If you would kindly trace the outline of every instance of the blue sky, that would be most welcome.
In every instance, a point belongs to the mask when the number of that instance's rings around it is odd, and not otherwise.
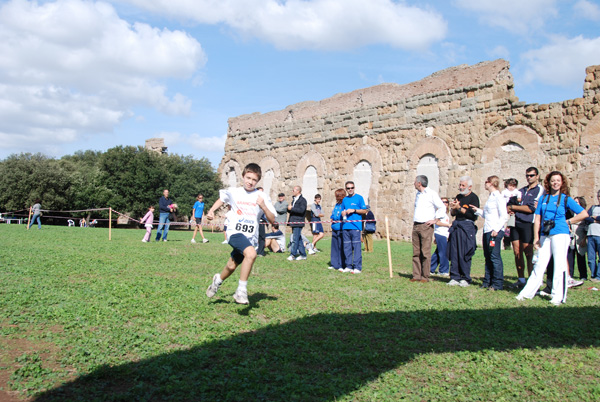
[[[447,67],[503,58],[510,62],[517,96],[526,103],[548,103],[581,97],[586,65],[600,64],[600,0],[457,0],[423,1],[364,0],[138,0],[91,1],[75,0],[41,1],[9,0],[0,3],[0,159],[17,152],[39,152],[55,157],[86,149],[103,150],[119,145],[143,145],[146,138],[164,137],[170,152],[208,158],[216,168],[222,157],[228,118],[244,114],[277,110],[298,102],[321,99],[386,82],[410,83]]]

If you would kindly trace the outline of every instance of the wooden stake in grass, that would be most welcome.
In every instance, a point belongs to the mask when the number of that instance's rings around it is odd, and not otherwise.
[[[27,224],[27,230],[29,230],[31,217],[32,215],[32,206],[30,206],[29,211],[28,219]]]
[[[111,237],[112,221],[112,208],[109,208],[109,241],[111,241]]]
[[[388,256],[389,270],[390,278],[393,278],[392,265],[391,248],[389,230],[389,221],[387,215],[385,218],[386,233],[387,241]]]

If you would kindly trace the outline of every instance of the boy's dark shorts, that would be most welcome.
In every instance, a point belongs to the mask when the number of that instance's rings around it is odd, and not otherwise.
[[[200,225],[202,222],[202,217],[198,218],[195,218],[195,221],[197,225]]]
[[[243,251],[248,247],[253,247],[249,239],[244,235],[240,233],[235,233],[237,234],[232,235],[228,240],[229,245],[233,248],[233,250],[230,255],[234,261],[237,265],[241,264],[244,258]]]

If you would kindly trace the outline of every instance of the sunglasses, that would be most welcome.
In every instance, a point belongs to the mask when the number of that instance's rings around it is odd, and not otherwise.
[[[449,204],[449,201],[443,201],[444,204]]]
[[[534,177],[537,175],[535,174],[526,174],[526,178],[527,176],[528,178],[530,177]]]
[[[352,190],[356,187],[346,187],[346,190]]]

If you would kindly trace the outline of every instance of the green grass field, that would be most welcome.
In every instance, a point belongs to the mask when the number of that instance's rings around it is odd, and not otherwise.
[[[230,254],[221,233],[207,233],[209,244],[190,244],[191,232],[171,231],[168,243],[141,243],[144,230],[113,230],[111,242],[106,229],[89,229],[46,226],[40,231],[19,225],[0,225],[0,398],[52,401],[130,401],[134,400],[233,401],[583,401],[600,400],[600,292],[589,290],[590,283],[569,292],[568,303],[556,308],[541,298],[519,303],[513,291],[489,292],[478,288],[483,274],[483,256],[480,248],[473,262],[474,287],[446,287],[446,280],[435,279],[428,284],[410,283],[412,247],[406,243],[392,242],[393,278],[388,275],[386,241],[375,241],[375,253],[364,255],[364,273],[360,276],[328,270],[329,238],[318,243],[323,252],[299,262],[286,261],[287,254],[273,254],[258,259],[248,285],[250,306],[235,305],[232,298],[239,275],[235,273],[211,300],[204,295],[214,273],[219,272]],[[507,281],[516,280],[511,251],[503,252]]]

